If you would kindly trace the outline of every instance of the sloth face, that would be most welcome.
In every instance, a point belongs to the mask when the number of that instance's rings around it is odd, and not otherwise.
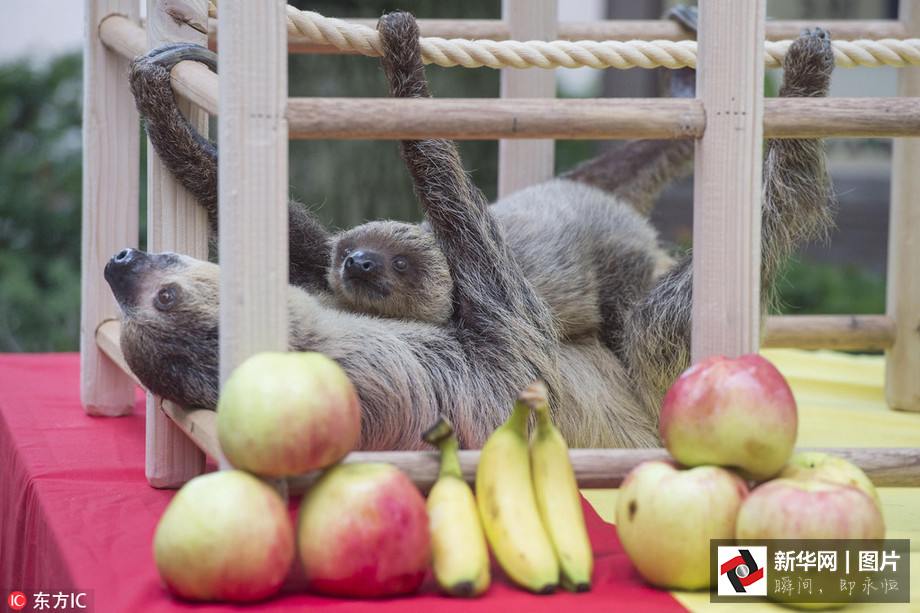
[[[121,309],[121,347],[130,368],[147,389],[165,398],[211,408],[216,406],[218,383],[219,269],[217,265],[173,253],[151,254],[134,249],[124,249],[110,259],[103,273]]]
[[[354,312],[385,317],[415,320],[439,325],[446,322],[452,310],[452,282],[446,259],[430,233],[416,225],[392,221],[367,223],[340,234],[334,241],[328,280],[339,306]]]

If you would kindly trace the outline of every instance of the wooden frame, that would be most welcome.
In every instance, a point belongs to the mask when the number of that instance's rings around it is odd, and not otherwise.
[[[758,349],[759,213],[731,205],[740,201],[759,202],[760,136],[920,136],[920,68],[903,69],[898,99],[762,100],[762,67],[756,59],[767,29],[794,37],[804,24],[764,24],[764,1],[701,0],[698,99],[665,101],[621,100],[576,101],[508,99],[491,101],[290,99],[286,95],[284,3],[274,0],[269,11],[263,4],[222,2],[217,30],[222,60],[221,80],[200,65],[186,61],[173,70],[174,89],[202,110],[192,119],[204,130],[206,113],[218,112],[221,137],[220,207],[238,212],[221,216],[221,240],[233,240],[234,250],[223,250],[224,282],[221,289],[221,381],[235,364],[254,351],[286,348],[287,328],[283,282],[253,275],[254,266],[286,270],[287,245],[276,237],[286,236],[287,138],[413,138],[568,138],[697,137],[699,182],[693,198],[700,206],[697,229],[740,239],[720,251],[695,250],[694,358],[715,352],[737,354]],[[117,416],[132,409],[134,384],[118,347],[117,307],[102,279],[103,262],[119,249],[137,243],[137,119],[124,75],[124,61],[167,39],[203,42],[207,14],[204,0],[148,0],[148,32],[141,29],[134,0],[86,0],[88,22],[85,67],[82,355],[82,401],[88,413]],[[916,332],[920,307],[920,275],[916,274],[917,250],[905,237],[920,230],[920,218],[909,202],[919,156],[915,140],[903,140],[896,149],[888,312],[883,316],[769,317],[763,345],[888,349],[888,398],[893,407],[920,411],[920,379],[912,375],[920,361],[920,337]],[[176,487],[203,469],[203,452],[220,461],[213,411],[191,410],[151,397],[148,403],[148,479],[155,487]],[[200,257],[207,251],[203,216],[154,160],[150,162],[150,248],[184,251]],[[656,450],[572,450],[582,487],[614,487],[633,464],[663,452]],[[916,450],[835,450],[859,463],[880,485],[920,485]],[[846,22],[845,36],[920,32],[920,0],[903,0],[898,22]],[[435,476],[435,452],[388,452],[370,455],[400,464],[423,486]],[[546,0],[528,37],[554,32],[554,0]],[[538,171],[528,177],[508,171],[512,162],[503,159],[509,187],[545,178],[546,146]],[[271,204],[259,219],[246,219],[244,202],[253,196]],[[719,267],[735,281],[736,291],[720,295],[719,278],[711,274]],[[512,22],[496,36],[517,35],[516,0],[507,0]],[[674,26],[642,21],[650,32]],[[316,50],[301,41],[292,41],[291,50]],[[474,465],[477,451],[464,453],[465,467]],[[309,482],[308,476],[291,480],[295,490]],[[459,120],[445,125],[445,107]],[[376,118],[373,125],[361,119],[370,110]],[[517,71],[519,79],[540,71]],[[735,61],[714,69],[726,56]],[[258,172],[237,172],[232,169],[257,168]],[[614,32],[613,24],[594,31]],[[322,126],[309,117],[323,116]],[[497,27],[491,22],[470,27]]]

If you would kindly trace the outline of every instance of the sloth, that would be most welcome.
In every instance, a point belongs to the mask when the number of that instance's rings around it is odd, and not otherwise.
[[[453,288],[451,315],[444,325],[352,313],[327,305],[319,294],[327,290],[328,241],[313,240],[322,233],[309,231],[312,242],[300,252],[316,256],[303,261],[288,291],[290,349],[322,351],[340,364],[354,383],[363,407],[361,449],[421,449],[420,433],[442,412],[456,425],[462,446],[477,448],[508,415],[515,393],[538,377],[547,381],[554,419],[571,447],[620,447],[657,445],[657,414],[663,394],[689,362],[692,261],[689,254],[656,276],[652,257],[610,263],[629,296],[621,302],[615,343],[591,337],[564,340],[552,311],[527,277],[510,247],[510,229],[504,227],[463,169],[454,144],[445,140],[400,141],[400,150],[437,246],[446,259]],[[218,265],[175,254],[150,254],[127,248],[112,257],[104,273],[121,308],[123,352],[130,367],[150,391],[188,406],[215,407],[218,393]],[[804,240],[827,231],[833,208],[821,139],[769,140],[764,158],[762,284],[769,290],[779,263]],[[415,21],[409,14],[393,13],[380,20],[384,71],[395,96],[428,96]],[[834,62],[828,34],[818,29],[801,34],[787,52],[781,96],[825,96]],[[558,190],[532,194],[566,203],[578,181],[558,182]],[[653,276],[651,287],[631,292],[629,285]],[[291,235],[314,223],[309,219]],[[197,151],[207,145],[193,142]],[[658,247],[646,246],[646,255]]]
[[[631,142],[558,178],[499,200],[492,207],[513,253],[539,295],[547,301],[565,339],[596,335],[610,344],[621,324],[623,305],[649,288],[660,273],[672,264],[647,219],[655,199],[667,183],[692,171],[693,140],[651,140]],[[445,255],[440,251],[427,223],[420,225],[390,220],[369,222],[330,237],[302,205],[292,200],[289,204],[290,236],[290,282],[313,292],[328,305],[358,313],[408,319],[440,325],[446,325],[453,311],[453,288]],[[208,50],[178,43],[159,48],[132,62],[129,75],[139,112],[144,116],[149,138],[167,168],[207,211],[212,242],[217,242],[217,148],[198,133],[178,110],[170,84],[169,69],[183,59],[198,59],[216,68],[216,55]],[[694,70],[675,71],[670,88],[683,96],[693,96]],[[619,262],[635,261],[631,269],[642,275],[625,279]],[[320,253],[328,248],[328,268],[323,276]]]

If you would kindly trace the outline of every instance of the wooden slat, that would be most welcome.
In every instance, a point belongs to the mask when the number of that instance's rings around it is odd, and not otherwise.
[[[760,205],[763,122],[763,47],[766,1],[705,0],[700,2],[697,86],[697,98],[703,103],[707,117],[706,131],[696,145],[694,172],[692,316],[691,360],[695,362],[716,354],[732,357],[754,352],[759,348],[760,306]]]
[[[824,349],[844,351],[879,351],[888,349],[895,343],[896,327],[894,319],[883,315],[788,315],[767,317],[762,346],[772,348]]]
[[[349,139],[442,138],[474,140],[506,138],[603,139],[701,137],[706,127],[706,118],[700,101],[695,99],[547,99],[513,100],[464,98],[458,99],[398,100],[379,98],[290,98],[287,111],[291,138],[345,138]],[[920,136],[920,98],[772,98],[764,101],[763,135],[767,137],[800,138],[829,137],[892,137]]]
[[[843,457],[862,469],[877,487],[920,487],[920,450],[912,448],[801,448],[800,451],[822,451]],[[666,460],[670,458],[666,450],[661,448],[644,449],[572,449],[569,454],[580,488],[614,488],[619,486],[627,474],[639,463],[650,460]],[[345,458],[344,462],[389,462],[400,468],[423,492],[431,488],[437,476],[438,458],[436,451],[392,451],[388,452],[354,452]],[[470,484],[474,483],[479,450],[461,450],[460,463],[464,478]],[[318,471],[288,479],[291,494],[300,493],[308,489],[318,476]]]
[[[207,259],[209,248],[207,215],[194,198],[173,178],[160,161],[152,145],[148,143],[147,168],[147,249],[152,252],[175,252],[187,254],[200,259]],[[164,399],[148,393],[146,401],[146,445],[145,474],[151,486],[159,488],[177,488],[205,470],[205,455],[163,411]],[[200,45],[206,45],[206,35],[199,24],[207,22],[207,4],[205,0],[147,0],[147,48],[152,49],[169,42],[188,42]],[[208,115],[186,100],[179,99],[179,108],[200,133],[208,135]]]
[[[554,174],[555,142],[551,137],[524,142],[516,139],[500,139],[498,155],[498,196],[502,197],[551,178]],[[550,41],[556,39],[556,23],[557,5],[556,0],[502,0],[502,16],[508,25],[511,38],[518,40],[539,40]],[[553,99],[556,94],[556,72],[551,70],[523,70],[512,68],[503,68],[500,72],[500,97],[505,100],[540,99]]]
[[[128,24],[140,18],[137,0],[85,0],[86,36],[84,44],[83,127],[80,351],[81,359],[81,402],[86,412],[95,415],[115,416],[132,412],[134,405],[134,387],[132,382],[100,352],[94,340],[95,329],[102,321],[117,316],[118,308],[103,275],[104,264],[121,249],[138,245],[139,139],[138,118],[125,76],[125,60],[106,51],[99,34],[99,23],[110,13],[121,13]]]
[[[290,98],[286,107],[291,138],[437,138],[466,139],[533,138],[578,139],[700,137],[705,129],[705,117],[698,100],[620,99],[613,100],[567,99],[504,100],[466,98],[462,99],[396,100],[381,98]],[[765,137],[901,137],[920,136],[920,97],[893,98],[765,99],[763,132]],[[217,115],[218,77],[200,63],[189,61],[178,64],[172,71],[173,87],[178,94],[212,115]],[[112,16],[103,21],[99,34],[108,48],[124,57],[133,57],[144,52],[144,30],[124,17]]]
[[[217,115],[218,83],[217,76],[207,67],[199,62],[185,61],[175,66],[171,72],[173,88],[180,96],[211,115]],[[120,15],[111,15],[103,21],[99,28],[99,35],[106,48],[124,58],[131,59],[147,52],[145,29]],[[123,72],[120,78],[124,79]]]
[[[920,411],[920,316],[920,209],[917,200],[920,189],[920,142],[915,139],[899,139],[894,142],[892,166],[892,182],[888,253],[886,311],[896,322],[897,340],[887,353],[885,392],[889,406],[903,410]],[[920,67],[898,68],[898,95],[920,97]],[[906,23],[911,35],[920,37],[920,0],[902,0],[900,4],[900,16]]]
[[[666,40],[675,41],[688,39],[687,31],[672,20],[601,20],[589,22],[559,22],[558,27],[558,39],[573,41],[590,40],[597,41]],[[800,20],[769,21],[766,25],[766,38],[771,41],[795,39],[805,28],[820,26],[830,30],[836,40],[905,38],[905,26],[898,20],[832,20],[823,19],[818,21]],[[481,20],[419,19],[420,33],[425,37],[472,39],[506,40],[510,38],[508,24],[502,20]],[[289,40],[289,52],[329,54],[342,53],[330,45],[316,44],[304,37],[292,36]],[[348,22],[376,29],[376,20],[348,18]],[[216,20],[211,19],[209,43],[216,48]]]
[[[287,60],[284,0],[222,4],[220,18],[221,78],[219,84],[219,233],[219,251],[221,258],[220,313],[220,380],[222,386],[234,368],[249,356],[261,351],[286,351],[288,347],[288,312],[287,308],[288,268],[288,132],[285,108],[287,97]]]

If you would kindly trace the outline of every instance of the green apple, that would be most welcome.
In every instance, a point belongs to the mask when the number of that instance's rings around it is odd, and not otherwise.
[[[854,486],[866,493],[876,504],[881,511],[883,507],[877,492],[871,480],[859,467],[845,459],[825,452],[813,451],[794,452],[783,469],[776,478],[809,479],[817,479]]]
[[[221,393],[217,408],[217,427],[220,446],[227,459],[234,467],[267,477],[281,477],[295,475],[327,467],[341,459],[355,448],[360,436],[361,418],[359,399],[345,372],[332,360],[317,352],[264,352],[252,356],[239,365],[228,378]]]
[[[428,517],[425,500],[418,489],[401,470],[388,463],[344,463],[326,470],[302,498],[298,516],[297,541],[300,558],[308,584],[315,591],[326,595],[371,598],[405,595],[416,591],[422,582],[430,565],[431,549]]]
[[[734,468],[747,480],[762,481],[773,476],[783,468],[793,451],[797,433],[797,407],[790,388],[781,373],[767,360],[756,354],[750,354],[735,358],[713,356],[690,366],[674,383],[664,398],[659,418],[659,430],[664,445],[677,461],[687,466],[694,466],[710,464]]]
[[[709,555],[711,539],[734,539],[736,513],[749,491],[746,482],[733,472],[716,466],[703,466],[686,469],[667,461],[653,460],[641,463],[629,473],[620,486],[616,509],[616,526],[623,548],[638,571],[651,585],[671,589],[701,589],[710,587]]]
[[[247,602],[262,600],[277,593],[288,575],[295,556],[295,534],[287,506],[273,488],[253,476],[241,471],[229,470],[205,474],[190,480],[174,495],[157,524],[153,542],[154,561],[161,578],[169,590],[184,599],[206,601]]]

